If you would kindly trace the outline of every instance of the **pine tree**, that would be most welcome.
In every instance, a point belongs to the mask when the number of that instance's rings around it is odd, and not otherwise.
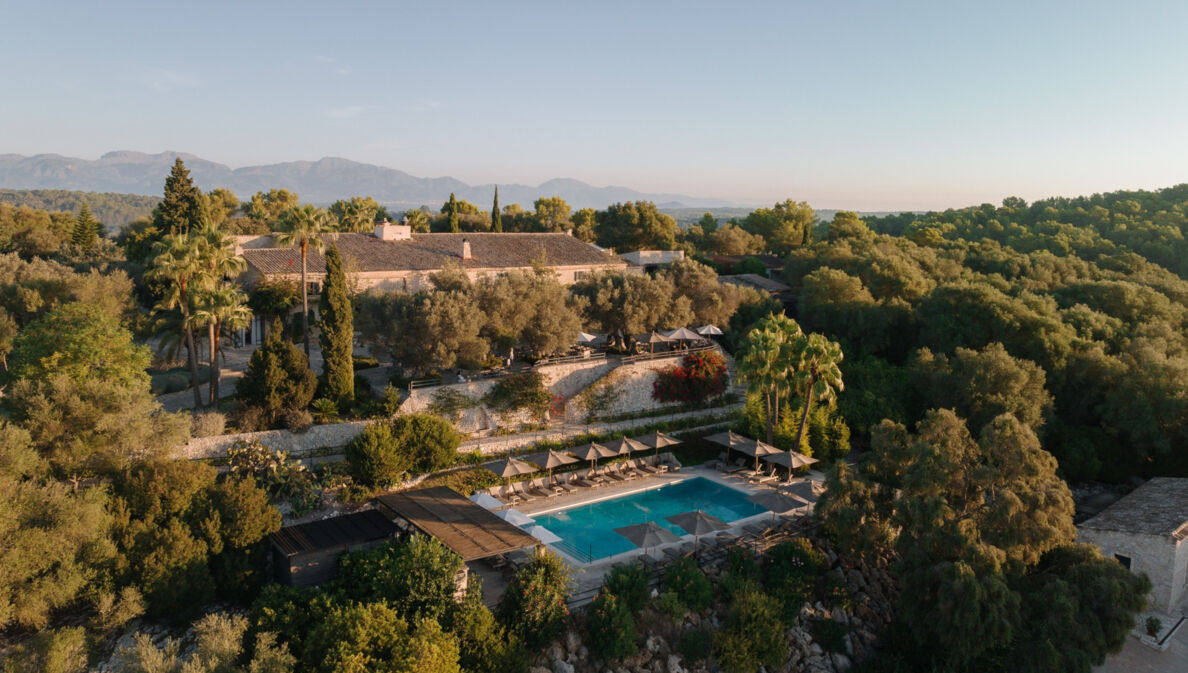
[[[453,233],[457,233],[460,231],[458,217],[458,207],[455,195],[452,191],[450,195],[448,214],[449,230]]]
[[[319,301],[319,310],[321,317],[319,341],[323,358],[323,371],[321,381],[322,396],[335,402],[342,408],[354,401],[353,346],[354,333],[352,307],[346,289],[346,280],[341,256],[335,245],[331,245],[325,256],[326,273]]]
[[[80,207],[72,234],[71,241],[74,245],[89,251],[96,243],[102,226],[92,215],[88,205],[84,202]]]
[[[498,196],[498,186],[495,187],[493,208],[491,213],[492,223],[491,231],[500,233],[503,231],[501,221],[501,217]]]
[[[181,158],[177,158],[169,176],[165,180],[163,201],[155,208],[153,216],[154,224],[160,232],[173,233],[184,233],[202,226],[207,218],[206,197],[194,184]]]

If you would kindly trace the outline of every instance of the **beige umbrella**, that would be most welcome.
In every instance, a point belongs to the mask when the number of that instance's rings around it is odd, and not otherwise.
[[[747,455],[755,458],[755,469],[758,470],[759,459],[764,456],[780,453],[779,449],[773,446],[757,440],[748,440],[747,442],[734,448],[739,451]]]
[[[511,477],[537,472],[540,468],[535,465],[524,461],[510,458],[492,462],[483,467],[510,482]]]
[[[617,455],[627,455],[633,452],[646,451],[651,447],[637,440],[628,438],[619,438],[606,443],[606,447],[612,451]]]
[[[578,462],[578,458],[566,452],[561,452],[551,450],[534,454],[527,457],[528,460],[547,470],[550,476],[554,468],[573,463]]]
[[[666,517],[664,518],[687,532],[695,536],[695,552],[697,549],[700,535],[708,534],[715,531],[727,529],[731,526],[722,520],[701,510],[697,510]]]
[[[609,458],[617,456],[618,453],[600,444],[594,443],[589,443],[570,449],[579,459],[592,462],[592,468],[600,458]]]
[[[766,490],[764,492],[748,497],[747,500],[764,508],[767,509],[773,513],[773,521],[777,514],[783,514],[804,507],[809,504],[800,499],[790,496],[778,491]]]
[[[687,341],[698,341],[703,339],[703,336],[685,327],[681,327],[664,334],[669,340]]]
[[[658,343],[666,343],[672,341],[672,340],[660,333],[653,331],[646,335],[641,335],[636,338],[636,342],[649,344],[649,351],[654,353],[654,345]]]
[[[704,325],[696,330],[697,333],[702,336],[719,336],[723,335],[723,331],[714,325]]]
[[[661,432],[657,431],[645,435],[633,438],[643,444],[656,450],[656,455],[658,455],[659,448],[664,448],[682,443],[681,441]]]
[[[617,528],[613,530],[637,546],[643,548],[646,560],[648,548],[660,544],[675,542],[679,540],[677,536],[667,529],[652,521],[648,521],[644,523]]]
[[[789,468],[789,480],[791,479],[793,470],[808,466],[819,461],[816,459],[797,452],[789,451],[778,451],[780,452],[770,454],[763,456],[763,460],[776,465],[784,466]]]
[[[818,501],[820,496],[815,492],[813,482],[807,479],[783,487],[779,490],[782,492],[799,499],[809,504],[814,504]]]

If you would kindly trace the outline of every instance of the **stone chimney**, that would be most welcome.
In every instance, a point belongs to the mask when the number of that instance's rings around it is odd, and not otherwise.
[[[407,240],[411,239],[411,227],[407,225],[397,225],[386,220],[376,224],[374,230],[374,237],[384,241],[392,241]]]
[[[464,237],[461,244],[461,258],[463,261],[472,259],[471,248],[469,241]]]

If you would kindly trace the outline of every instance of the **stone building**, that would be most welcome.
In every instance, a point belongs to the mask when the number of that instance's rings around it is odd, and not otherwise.
[[[1156,478],[1149,481],[1078,527],[1078,541],[1097,545],[1107,557],[1114,558],[1135,573],[1145,573],[1152,582],[1150,608],[1172,615],[1185,597],[1188,580],[1188,500],[1188,478]]]
[[[541,265],[551,270],[562,284],[571,284],[596,271],[628,269],[628,262],[593,245],[565,233],[413,233],[408,225],[376,224],[374,233],[339,233],[333,239],[358,290],[417,292],[431,287],[430,276],[452,263],[462,268],[472,280],[517,270],[530,270]],[[301,261],[297,247],[279,247],[272,235],[236,237],[236,253],[244,259],[247,267],[239,280],[245,287],[264,280],[301,281]],[[318,293],[325,273],[324,258],[321,252],[308,250],[306,281],[313,296]],[[257,318],[247,334],[260,334],[262,326]]]

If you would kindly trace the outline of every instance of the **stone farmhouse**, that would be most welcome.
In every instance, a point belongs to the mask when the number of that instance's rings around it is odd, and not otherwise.
[[[550,269],[562,284],[571,284],[596,271],[627,271],[628,262],[596,246],[564,233],[413,233],[408,225],[379,223],[373,233],[339,233],[333,240],[348,267],[359,290],[414,292],[431,288],[429,277],[451,263],[463,268],[472,280],[517,270],[529,270],[540,264]],[[238,280],[246,287],[264,280],[280,279],[299,282],[301,277],[300,253],[296,247],[279,247],[272,235],[236,237],[236,253],[244,258],[247,268]],[[325,273],[324,256],[311,249],[307,255],[307,281],[311,295],[318,294]],[[262,334],[257,319],[245,339],[251,343],[251,334]]]
[[[1078,527],[1078,541],[1097,545],[1105,556],[1114,558],[1135,573],[1146,573],[1153,584],[1149,602],[1151,608],[1170,615],[1175,615],[1188,587],[1188,502],[1188,478],[1154,478],[1138,488]]]

